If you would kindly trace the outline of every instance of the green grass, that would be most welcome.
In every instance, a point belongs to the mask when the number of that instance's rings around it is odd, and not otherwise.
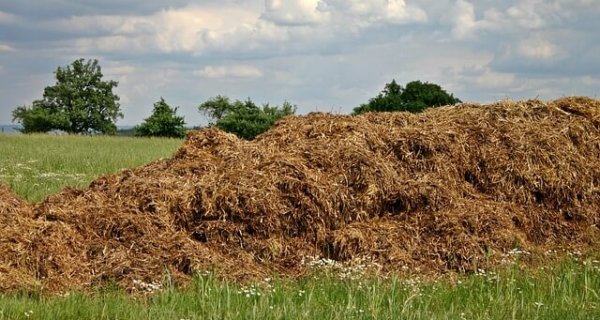
[[[187,289],[170,288],[167,281],[161,291],[145,296],[131,296],[113,289],[104,288],[93,294],[72,293],[68,295],[48,297],[37,293],[0,294],[0,320],[7,319],[514,319],[600,319],[600,263],[592,257],[583,262],[575,255],[559,263],[523,272],[515,264],[498,271],[435,281],[404,277],[378,278],[365,277],[346,280],[325,272],[298,280],[260,282],[243,286],[228,282],[219,281],[208,275],[198,276]],[[0,180],[29,201],[38,201],[66,186],[83,187],[99,175],[115,172],[123,168],[139,166],[162,157],[169,157],[182,144],[181,140],[108,137],[0,135]]]
[[[157,159],[170,157],[183,141],[176,139],[140,138],[126,137],[88,136],[20,135],[0,135],[0,182],[6,184],[16,193],[31,202],[37,202],[43,200],[46,196],[58,192],[65,186],[80,187],[85,187],[93,180],[102,175],[116,172],[122,169],[141,166]]]
[[[341,280],[331,275],[322,275],[294,281],[281,281],[261,282],[254,285],[241,286],[216,280],[210,276],[198,276],[187,289],[166,288],[161,292],[146,296],[132,297],[117,291],[100,292],[87,295],[75,293],[60,297],[46,297],[39,295],[10,295],[0,296],[0,319],[256,319],[592,319],[600,317],[600,264],[587,259],[586,264],[570,259],[550,268],[536,272],[521,272],[515,267],[496,273],[465,276],[457,280],[419,281],[414,279],[392,278],[372,278]]]

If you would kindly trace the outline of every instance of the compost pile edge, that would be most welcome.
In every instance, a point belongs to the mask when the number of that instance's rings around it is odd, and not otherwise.
[[[135,284],[160,282],[166,274],[177,283],[186,284],[195,272],[207,270],[228,279],[255,279],[273,274],[296,277],[307,270],[306,258],[319,257],[344,262],[367,259],[380,267],[380,273],[411,269],[429,273],[467,272],[497,264],[513,249],[539,253],[552,248],[575,248],[586,250],[600,244],[600,101],[582,97],[568,97],[553,101],[504,101],[488,105],[464,104],[430,109],[421,114],[393,113],[371,113],[359,116],[335,115],[320,113],[285,118],[252,142],[212,128],[189,133],[186,142],[171,159],[156,161],[145,166],[98,178],[87,189],[67,189],[35,205],[28,204],[0,185],[0,291],[40,288],[51,293],[87,289],[113,281],[126,290],[136,290]]]

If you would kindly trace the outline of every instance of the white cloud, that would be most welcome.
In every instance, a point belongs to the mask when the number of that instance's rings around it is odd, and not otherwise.
[[[157,32],[155,39],[158,47],[165,51],[170,52],[184,51],[191,52],[205,49],[207,40],[210,41],[211,37],[206,35],[221,34],[229,34],[240,28],[244,28],[256,21],[257,17],[257,13],[233,7],[212,8],[192,7],[188,7],[180,9],[163,11],[151,18],[156,27]]]
[[[366,26],[375,23],[386,23],[401,24],[415,22],[423,22],[427,20],[427,14],[419,7],[407,5],[404,0],[373,0],[369,1],[357,0],[321,0],[317,9],[341,20],[351,20],[355,25]]]
[[[160,96],[179,108],[189,123],[199,123],[197,104],[217,94],[263,102],[280,102],[285,99],[298,104],[300,112],[335,109],[345,112],[374,96],[393,78],[402,83],[415,80],[436,82],[465,101],[491,101],[497,98],[541,97],[548,98],[572,93],[598,95],[599,52],[600,0],[513,0],[507,1],[435,0],[178,0],[176,4],[155,1],[116,1],[86,0],[86,8],[65,5],[57,9],[55,0],[39,0],[35,7],[55,10],[44,14],[29,12],[17,1],[10,2],[20,10],[9,10],[11,5],[0,6],[0,25],[4,32],[0,47],[0,64],[4,67],[0,81],[0,90],[6,106],[27,103],[40,96],[44,86],[52,82],[54,68],[65,65],[79,57],[99,59],[107,78],[119,81],[118,91],[126,117],[122,123],[137,124]],[[0,109],[0,123],[10,122],[10,110]]]
[[[553,27],[567,25],[580,19],[583,14],[590,14],[593,16],[600,12],[600,2],[595,0],[557,0],[553,1],[535,0],[522,0],[518,1],[506,2],[502,5],[488,6],[484,9],[483,18],[480,22],[482,28],[501,32],[505,33],[514,32],[522,33],[534,30],[541,30]]]
[[[293,26],[296,25],[310,25],[322,21],[326,15],[316,9],[320,0],[290,0],[286,1],[282,0],[265,0],[265,10],[261,17],[266,20],[273,22],[277,24]]]
[[[455,38],[460,39],[471,37],[476,29],[477,24],[475,18],[475,12],[473,4],[469,2],[462,0],[458,0],[454,6],[450,14],[452,21],[452,33]]]
[[[14,47],[7,44],[4,44],[0,43],[0,53],[5,52],[3,53],[14,52],[17,50]]]
[[[253,27],[254,22],[258,19],[258,13],[234,7],[185,7],[181,8],[164,10],[148,16],[86,16],[74,17],[48,22],[47,26],[66,32],[77,32],[83,35],[73,42],[80,52],[91,51],[122,51],[129,52],[133,51],[174,53],[178,52],[199,53],[218,45],[229,46],[228,40],[234,38],[237,42],[242,40],[234,35],[240,33],[246,35],[259,29]],[[99,35],[90,34],[95,32]]]
[[[468,27],[474,27],[478,30],[490,31],[503,34],[530,32],[533,30],[540,30],[554,24],[561,24],[570,14],[570,6],[565,6],[558,1],[524,0],[504,3],[494,6],[485,6],[481,5],[482,16],[479,20],[475,20],[475,12],[473,3],[464,0],[460,0],[456,3],[454,11],[456,16],[459,12],[463,12],[462,16],[455,21],[462,21],[465,30],[472,30]]]
[[[520,55],[530,59],[538,59],[547,60],[556,57],[559,53],[559,48],[554,44],[548,40],[539,37],[527,38],[529,39],[521,40],[518,44],[517,49]]]
[[[545,3],[541,0],[526,0],[522,1],[518,1],[517,4],[507,9],[507,16],[509,17],[520,26],[525,28],[532,29],[537,29],[542,27],[546,25],[545,21],[541,14],[543,12],[549,13],[551,4]]]
[[[290,34],[286,28],[279,27],[272,23],[260,20],[253,23],[249,23],[238,25],[230,29],[221,29],[205,30],[200,33],[202,42],[196,49],[194,54],[198,55],[207,52],[236,52],[239,54],[257,52],[266,52],[270,54],[277,48],[282,46],[290,40]]]
[[[18,21],[18,17],[12,14],[1,11],[0,12],[0,24],[5,24],[14,23]]]
[[[415,6],[408,5],[402,0],[375,0],[367,2],[354,0],[348,2],[340,0],[264,0],[263,6],[237,6],[230,3],[219,6],[213,4],[195,5],[162,10],[150,15],[94,15],[76,16],[45,21],[43,25],[45,29],[70,34],[71,38],[64,49],[82,54],[111,53],[120,52],[132,54],[165,53],[163,54],[183,53],[195,56],[215,56],[225,52],[232,54],[272,55],[310,50],[306,43],[317,46],[333,41],[339,42],[348,37],[361,37],[364,29],[377,24],[390,24],[394,25],[423,22],[427,20],[426,12]]]
[[[214,66],[206,66],[200,70],[196,71],[195,74],[205,78],[215,79],[228,78],[257,78],[262,77],[263,73],[259,68],[253,66],[247,65],[224,65]]]
[[[427,15],[425,11],[420,8],[416,7],[407,6],[404,0],[392,0],[388,1],[387,10],[387,14],[385,15],[390,22],[399,22],[401,23],[406,21],[423,22],[427,21]]]
[[[108,61],[102,67],[103,73],[107,78],[116,80],[120,83],[128,81],[131,77],[140,72],[140,68],[124,62],[120,62]]]
[[[600,79],[599,77],[585,76],[580,78],[581,83],[582,83],[587,86],[589,86],[600,87]]]
[[[487,67],[480,69],[478,74],[473,77],[474,83],[480,86],[490,88],[507,88],[515,84],[516,76],[511,73],[496,72]]]
[[[491,69],[488,64],[484,62],[485,63],[467,65],[459,67],[452,67],[447,70],[446,73],[449,77],[469,86],[490,89],[490,88],[502,91],[505,90],[516,84],[517,79],[515,74],[502,72],[497,72]]]

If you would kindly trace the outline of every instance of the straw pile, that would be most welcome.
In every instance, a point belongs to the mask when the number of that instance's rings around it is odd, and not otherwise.
[[[183,284],[196,271],[209,269],[225,277],[239,279],[276,273],[295,276],[305,270],[301,261],[308,256],[319,256],[341,261],[367,257],[381,264],[386,272],[408,267],[429,272],[466,271],[496,263],[502,255],[515,248],[536,252],[552,248],[589,248],[600,241],[600,101],[575,96],[551,102],[536,101],[504,102],[484,106],[467,104],[433,109],[419,115],[396,113],[368,114],[356,117],[316,113],[301,117],[288,117],[250,143],[212,128],[192,133],[173,159],[154,162],[144,167],[100,178],[83,190],[66,189],[32,208],[0,188],[0,289],[6,290],[39,284],[49,291],[87,288],[110,281],[131,289],[135,280],[154,283],[166,275]]]
[[[30,269],[26,267],[29,263],[28,258],[25,253],[32,237],[30,230],[23,230],[22,227],[29,225],[33,230],[40,226],[27,217],[31,214],[31,207],[26,203],[15,196],[4,186],[0,184],[0,254],[2,254],[0,261],[0,290],[4,291],[10,289],[22,288],[27,289],[31,289],[38,285]]]

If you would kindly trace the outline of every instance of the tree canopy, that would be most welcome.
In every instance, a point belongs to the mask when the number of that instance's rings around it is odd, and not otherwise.
[[[203,103],[198,107],[200,112],[202,112],[213,121],[211,124],[222,130],[236,134],[238,137],[249,140],[253,139],[258,135],[268,130],[278,120],[284,117],[295,113],[297,107],[285,101],[281,106],[271,106],[265,103],[261,108],[249,99],[243,101],[237,100],[232,103],[228,97],[219,95]]]
[[[119,84],[115,81],[103,81],[101,68],[97,60],[90,60],[78,59],[66,67],[58,67],[55,73],[56,83],[52,86],[48,86],[44,90],[42,99],[33,101],[32,106],[21,106],[12,111],[13,121],[22,124],[24,133],[39,132],[47,132],[51,130],[61,130],[68,133],[85,134],[95,133],[114,134],[117,130],[115,122],[119,118],[124,117],[120,110],[119,97],[112,91]]]
[[[383,90],[375,97],[369,100],[369,102],[358,107],[353,110],[353,114],[359,114],[367,112],[379,112],[406,111],[415,113],[420,112],[427,108],[453,104],[462,102],[461,100],[448,93],[437,84],[418,81],[408,82],[404,88],[397,84],[395,80],[390,81],[392,82],[386,84]]]
[[[134,128],[134,133],[136,136],[184,138],[186,132],[184,117],[176,115],[178,107],[172,107],[168,105],[162,96],[159,101],[154,104],[152,115],[144,120],[142,124]]]

